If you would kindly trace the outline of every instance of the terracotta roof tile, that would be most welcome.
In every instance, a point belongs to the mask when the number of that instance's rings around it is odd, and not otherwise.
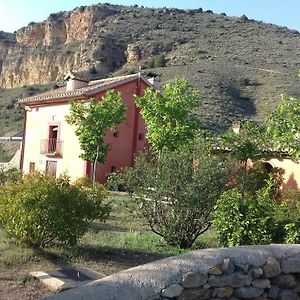
[[[117,77],[98,80],[90,81],[87,86],[70,91],[66,91],[66,87],[62,87],[51,91],[49,91],[32,96],[17,100],[19,104],[28,104],[38,102],[45,102],[55,100],[60,100],[71,99],[75,97],[86,96],[90,96],[91,97],[95,94],[115,87],[121,84],[137,79],[139,75],[137,74],[128,75]],[[146,79],[142,77],[144,81],[151,85]]]

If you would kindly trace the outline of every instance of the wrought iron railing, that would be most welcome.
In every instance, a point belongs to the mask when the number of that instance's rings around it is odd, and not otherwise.
[[[53,138],[49,138],[51,139],[45,139],[41,140],[41,154],[44,154],[50,156],[62,156],[62,153],[63,141]]]

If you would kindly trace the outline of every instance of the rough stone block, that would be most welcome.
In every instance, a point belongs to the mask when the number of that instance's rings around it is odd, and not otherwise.
[[[247,273],[249,270],[249,266],[250,265],[246,264],[235,263],[236,268],[241,271],[245,273]]]
[[[252,274],[253,278],[259,278],[263,275],[263,271],[262,268],[253,268],[252,270]]]
[[[226,286],[239,287],[246,286],[250,286],[252,280],[252,276],[249,274],[245,274],[238,272],[230,274],[224,274],[220,276],[216,276],[212,275],[209,278],[208,282],[211,286],[216,287]]]
[[[300,295],[300,282],[298,282],[297,285],[293,290],[295,293],[299,293]]]
[[[161,295],[163,297],[172,298],[180,296],[183,290],[183,287],[181,285],[177,284],[172,284],[166,288],[162,290]]]
[[[201,299],[202,300],[206,300],[211,299],[212,293],[212,289],[187,289],[183,291],[180,297],[178,297],[178,300],[197,300]]]
[[[277,299],[279,292],[279,287],[275,286],[276,285],[271,285],[269,292],[269,298],[273,299]]]
[[[281,268],[283,273],[300,273],[300,257],[290,258],[282,261]]]
[[[272,284],[276,285],[280,288],[293,288],[297,286],[297,282],[295,278],[296,277],[291,274],[281,274],[273,278],[272,279]]]
[[[218,266],[215,266],[209,269],[209,270],[208,274],[213,275],[221,275],[223,272],[220,266],[216,265]]]
[[[182,286],[185,288],[194,288],[199,287],[205,284],[206,283],[208,279],[208,275],[206,273],[190,272],[186,274],[185,274],[182,279]]]
[[[273,257],[269,257],[267,260],[266,264],[263,266],[264,276],[267,278],[271,278],[276,276],[280,274],[281,272],[280,264],[278,260],[277,260]]]
[[[281,290],[277,299],[280,300],[298,300],[297,294],[295,293],[291,290],[282,290],[282,292]]]
[[[235,288],[234,294],[237,298],[246,299],[250,299],[259,297],[264,293],[264,289],[260,288],[250,287],[241,287],[236,289]]]
[[[267,288],[269,289],[271,284],[269,279],[256,279],[252,281],[252,285],[253,287],[266,289]]]
[[[223,261],[222,265],[221,263],[221,268],[224,273],[228,273],[229,274],[234,272],[235,271],[235,267],[233,263],[229,258],[225,258]]]
[[[217,289],[217,297],[222,298],[230,298],[232,296],[233,292],[233,288],[230,286],[224,286],[226,287],[221,287]]]
[[[268,298],[268,294],[266,293],[262,294],[260,297],[254,298],[252,299],[254,300],[270,300],[270,298]]]

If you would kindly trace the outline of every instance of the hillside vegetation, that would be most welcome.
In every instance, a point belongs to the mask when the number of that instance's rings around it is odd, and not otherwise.
[[[77,8],[70,12],[52,13],[47,20],[41,23],[32,23],[13,34],[0,32],[0,81],[3,87],[0,91],[0,126],[1,135],[13,132],[21,128],[22,114],[14,105],[16,99],[50,87],[28,86],[32,84],[61,83],[64,74],[68,69],[84,70],[94,78],[99,78],[137,72],[140,64],[144,72],[153,71],[160,74],[163,83],[171,80],[175,77],[186,77],[195,87],[200,89],[202,106],[198,113],[204,120],[204,125],[215,130],[224,130],[233,120],[244,117],[262,120],[268,112],[274,109],[282,93],[300,98],[300,85],[297,75],[300,64],[300,35],[298,31],[248,19],[246,16],[236,17],[229,17],[224,14],[215,14],[210,11],[169,9],[153,9],[134,6],[130,7],[104,4]],[[69,24],[79,24],[75,29]],[[55,28],[49,34],[49,28]]]

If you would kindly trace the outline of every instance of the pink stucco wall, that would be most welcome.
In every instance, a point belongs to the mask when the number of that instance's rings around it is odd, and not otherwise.
[[[106,163],[97,167],[96,180],[101,182],[105,182],[107,178],[107,174],[111,173],[113,167],[118,171],[125,167],[132,166],[135,154],[144,148],[146,143],[145,136],[146,130],[144,122],[139,112],[139,110],[135,105],[135,95],[143,95],[144,89],[148,87],[142,80],[140,87],[138,81],[138,80],[119,86],[113,90],[120,92],[123,100],[126,105],[126,118],[125,122],[117,127],[118,133],[116,138],[110,130],[106,136],[105,141],[111,146],[106,159]],[[88,163],[86,175],[90,176],[91,168]],[[100,99],[105,93],[102,93],[95,95],[95,99]],[[141,141],[139,138],[140,133],[144,137]]]

